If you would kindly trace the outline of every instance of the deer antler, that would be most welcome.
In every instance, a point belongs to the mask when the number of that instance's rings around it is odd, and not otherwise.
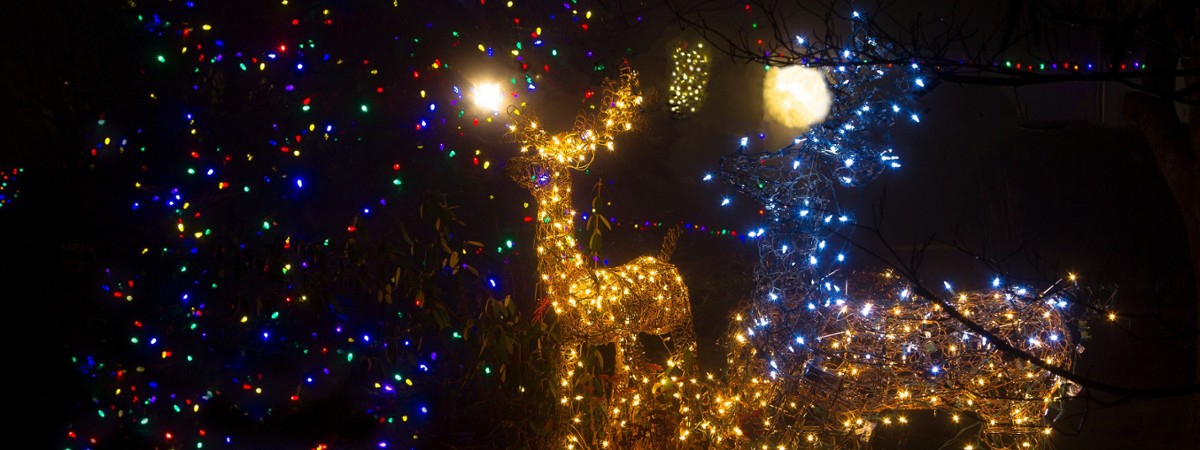
[[[551,135],[540,125],[532,111],[514,107],[508,109],[513,121],[507,134],[507,139],[521,144],[522,153],[533,150],[542,158],[560,163],[576,170],[585,170],[593,160],[598,146],[613,150],[615,136],[619,133],[633,130],[637,127],[638,113],[643,102],[638,83],[637,72],[624,66],[618,79],[605,81],[599,112],[582,113],[576,117],[572,131]]]

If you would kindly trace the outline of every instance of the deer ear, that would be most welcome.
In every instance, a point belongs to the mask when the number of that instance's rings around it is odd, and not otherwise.
[[[508,176],[522,186],[528,188],[534,187],[534,174],[538,172],[540,166],[532,156],[518,156],[510,159],[506,164],[505,171]]]
[[[529,166],[528,162],[519,157],[513,157],[505,165],[504,172],[511,178],[515,179],[526,170],[524,169]]]
[[[505,169],[508,171],[521,171],[531,166],[533,162],[529,156],[516,156],[511,158],[507,161]]]

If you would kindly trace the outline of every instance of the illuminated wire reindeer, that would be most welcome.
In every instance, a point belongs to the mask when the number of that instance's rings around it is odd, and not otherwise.
[[[574,235],[576,215],[572,202],[572,170],[586,170],[598,150],[612,151],[615,134],[633,129],[643,99],[638,92],[636,72],[625,68],[618,81],[606,81],[598,113],[578,115],[572,131],[553,135],[546,132],[531,115],[515,108],[510,110],[515,123],[510,126],[508,138],[520,143],[522,155],[510,159],[508,170],[513,179],[533,194],[537,204],[536,233],[538,269],[545,302],[551,307],[564,327],[566,336],[556,379],[565,388],[579,363],[578,344],[616,344],[615,380],[618,393],[631,376],[637,378],[645,368],[637,338],[638,333],[654,335],[671,334],[677,350],[694,350],[695,344],[688,290],[675,266],[667,262],[668,255],[642,256],[620,266],[595,268],[582,252]],[[627,363],[625,354],[630,349],[635,362]],[[571,398],[564,393],[562,403],[568,404]]]
[[[751,446],[756,439],[792,447],[823,439],[836,439],[835,447],[855,447],[859,441],[868,441],[875,426],[907,422],[900,411],[931,410],[948,412],[956,423],[961,415],[982,421],[980,442],[995,448],[1026,447],[1050,432],[1054,412],[1073,387],[1065,379],[1026,360],[1000,352],[998,345],[1004,344],[1040,362],[1069,370],[1077,351],[1067,308],[1073,300],[1071,283],[1062,282],[1040,291],[995,281],[993,289],[980,292],[933,292],[894,273],[848,273],[832,239],[839,222],[850,220],[838,208],[835,186],[872,179],[879,166],[895,161],[887,150],[870,155],[871,147],[855,147],[859,152],[827,150],[843,142],[813,133],[793,145],[771,152],[739,151],[724,158],[720,174],[739,191],[762,202],[767,224],[751,234],[760,248],[752,303],[738,314],[732,330],[734,345],[729,358],[730,383],[711,392],[712,408],[701,427],[714,441],[751,439],[738,446]]]
[[[932,293],[913,280],[902,280],[894,274],[850,274],[832,237],[842,232],[838,225],[854,220],[838,207],[837,188],[859,185],[900,164],[879,138],[899,117],[918,122],[920,117],[906,106],[910,91],[925,85],[916,66],[886,70],[852,65],[824,70],[834,101],[826,120],[777,151],[749,152],[745,139],[740,150],[721,159],[720,176],[738,191],[762,204],[764,227],[747,235],[758,243],[759,256],[751,302],[735,316],[726,385],[712,388],[700,429],[720,446],[731,440],[740,448],[766,443],[789,447],[807,446],[822,439],[835,439],[834,447],[853,447],[869,439],[875,425],[907,422],[897,410],[936,410],[980,419],[988,445],[1024,447],[1051,430],[1053,404],[1069,394],[1070,386],[1063,378],[1025,359],[1012,357],[997,350],[1000,344],[1047,365],[1069,368],[1077,349],[1067,324],[1068,287],[1036,291],[996,282],[993,290],[975,293]],[[869,47],[875,41],[864,37],[854,42]]]

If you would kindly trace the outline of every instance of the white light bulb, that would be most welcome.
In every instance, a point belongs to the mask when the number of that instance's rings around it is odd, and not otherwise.
[[[474,86],[472,90],[473,102],[476,106],[482,109],[493,112],[498,112],[503,101],[503,96],[499,83],[485,83]]]

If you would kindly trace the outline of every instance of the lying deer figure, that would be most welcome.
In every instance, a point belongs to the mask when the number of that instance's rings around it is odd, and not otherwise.
[[[934,294],[920,286],[913,267],[904,281],[891,274],[850,274],[843,250],[852,247],[848,234],[853,220],[836,199],[841,189],[862,185],[900,164],[887,143],[888,132],[898,119],[920,120],[909,102],[923,83],[917,64],[882,67],[851,65],[823,70],[833,101],[826,119],[778,150],[752,151],[746,137],[737,151],[722,158],[719,175],[737,191],[761,204],[762,228],[749,234],[760,250],[750,300],[735,316],[724,384],[713,383],[699,428],[712,443],[745,448],[761,446],[854,448],[870,440],[875,425],[908,421],[898,410],[947,411],[957,423],[961,415],[982,422],[979,441],[1003,448],[1032,446],[1052,430],[1059,402],[1075,389],[1060,375],[1071,370],[1077,350],[1069,325],[1070,288],[1058,285],[1044,292],[996,283],[990,291]],[[888,54],[857,24],[851,42],[872,54]],[[899,268],[905,262],[893,253]]]
[[[509,160],[508,170],[513,179],[533,194],[537,204],[537,259],[544,304],[552,308],[566,330],[563,355],[556,379],[566,388],[578,362],[577,349],[581,343],[595,345],[613,343],[616,348],[615,379],[617,383],[614,392],[620,392],[630,377],[639,378],[646,365],[640,362],[628,364],[623,361],[626,347],[632,347],[634,360],[641,355],[637,334],[664,335],[670,333],[678,349],[694,350],[695,344],[688,290],[675,266],[667,262],[668,255],[639,257],[621,266],[594,268],[582,252],[574,235],[576,214],[573,204],[571,170],[585,170],[600,147],[612,152],[615,134],[633,129],[642,100],[637,91],[636,71],[624,69],[619,81],[606,82],[601,106],[595,115],[580,114],[571,132],[550,135],[541,128],[534,117],[515,108],[510,110],[514,123],[509,130],[509,138],[521,144],[522,155]],[[560,401],[566,405],[571,399],[565,393]]]
[[[903,411],[929,410],[947,412],[954,421],[978,419],[982,424],[977,442],[996,448],[1026,448],[1045,438],[1075,386],[1034,361],[1070,372],[1078,349],[1068,306],[1078,300],[1073,283],[1061,281],[1042,291],[1001,283],[998,277],[992,289],[978,292],[932,292],[895,272],[847,272],[827,241],[839,215],[833,184],[846,156],[814,151],[807,141],[777,151],[753,153],[740,151],[726,158],[724,172],[744,194],[757,196],[764,205],[767,225],[755,233],[759,251],[754,300],[735,317],[727,385],[715,385],[706,417],[699,426],[716,444],[750,447],[764,442],[788,447],[807,446],[819,441],[837,448],[853,448],[869,441],[875,425],[907,422]]]

